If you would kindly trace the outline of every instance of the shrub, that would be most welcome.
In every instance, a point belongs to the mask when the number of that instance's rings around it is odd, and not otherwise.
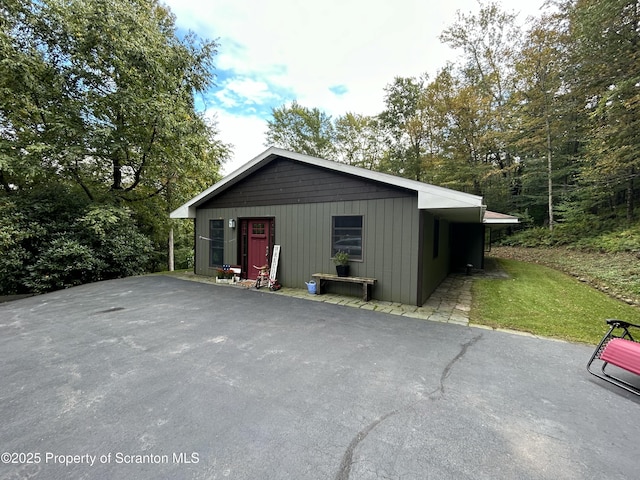
[[[193,268],[194,262],[194,249],[191,247],[184,247],[175,249],[174,254],[175,261],[175,265],[174,265],[176,269],[189,269]]]
[[[37,257],[34,264],[27,267],[28,276],[24,280],[24,284],[33,292],[44,292],[71,287],[96,280],[100,270],[104,265],[100,260],[96,258],[92,249],[73,238],[60,237],[51,241],[50,246]]]
[[[0,198],[0,294],[11,294],[48,291],[100,280],[139,274],[146,271],[151,251],[151,241],[140,232],[129,209],[106,205],[89,204],[83,196],[61,186],[51,185],[28,191],[19,191],[8,197]]]
[[[608,253],[618,253],[625,252],[634,253],[640,255],[640,226],[636,226],[631,228],[617,230],[609,232],[605,232],[593,237],[583,239],[577,242],[577,246],[581,248]]]
[[[24,222],[24,217],[17,211],[15,203],[6,199],[0,199],[0,294],[13,294],[22,293],[21,284],[21,280],[24,275],[24,266],[29,264],[31,259],[31,253],[23,246],[23,242],[29,238],[32,234],[28,229],[21,227]]]
[[[605,231],[605,225],[601,226],[602,231],[594,230],[585,232],[579,227],[560,224],[555,227],[553,231],[543,227],[536,227],[521,231],[503,239],[500,243],[506,246],[517,246],[530,248],[541,247],[567,246],[583,250],[607,253],[615,253],[628,252],[640,255],[640,226],[625,228],[614,228]]]
[[[90,206],[84,215],[78,220],[78,224],[82,230],[81,234],[87,244],[91,246],[95,256],[104,266],[99,272],[99,279],[107,279],[140,274],[146,270],[152,251],[151,241],[137,230],[131,213],[128,209],[102,205]]]

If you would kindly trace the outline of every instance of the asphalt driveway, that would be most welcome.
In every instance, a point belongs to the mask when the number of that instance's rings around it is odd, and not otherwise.
[[[377,313],[267,293],[190,282],[163,276],[147,276],[93,284],[0,305],[0,479],[28,478],[49,479],[470,479],[627,479],[639,477],[637,450],[640,438],[640,403],[638,398],[590,376],[584,368],[592,349],[586,346]]]

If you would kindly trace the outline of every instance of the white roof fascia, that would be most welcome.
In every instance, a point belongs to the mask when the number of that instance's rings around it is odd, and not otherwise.
[[[486,224],[493,225],[507,225],[511,224],[512,225],[519,224],[520,222],[518,218],[514,218],[512,219],[484,219],[484,223]]]
[[[516,225],[520,223],[519,218],[511,215],[504,214],[497,212],[487,211],[483,219],[483,223],[490,225]]]

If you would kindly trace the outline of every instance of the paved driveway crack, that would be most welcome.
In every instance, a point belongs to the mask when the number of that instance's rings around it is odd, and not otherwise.
[[[350,476],[353,457],[355,450],[373,429],[389,418],[403,411],[414,408],[415,402],[401,409],[393,410],[378,418],[357,433],[348,446],[342,458],[335,480],[348,480]],[[427,395],[427,399],[439,391],[441,397],[444,393],[444,387],[446,379],[448,378],[454,365],[464,357],[468,349],[476,343],[483,335],[479,334],[463,344],[458,354],[446,365],[441,374],[439,387]]]
[[[448,377],[454,365],[463,358],[467,351],[469,347],[476,343],[482,336],[481,334],[474,337],[462,345],[462,347],[460,351],[444,368],[440,378],[440,388],[430,394],[432,394],[438,391],[442,394],[444,394],[444,389],[445,381]]]
[[[394,410],[380,417],[374,421],[365,428],[359,431],[356,436],[352,439],[343,456],[338,473],[335,478],[338,480],[348,480],[350,475],[351,466],[353,461],[353,454],[358,445],[362,442],[373,429],[388,418],[398,413],[398,410]]]

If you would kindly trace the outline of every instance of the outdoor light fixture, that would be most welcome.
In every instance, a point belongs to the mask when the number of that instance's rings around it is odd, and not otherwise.
[[[229,224],[229,228],[235,229],[236,227],[236,223],[235,219],[231,218],[233,219],[229,219],[228,226]]]

